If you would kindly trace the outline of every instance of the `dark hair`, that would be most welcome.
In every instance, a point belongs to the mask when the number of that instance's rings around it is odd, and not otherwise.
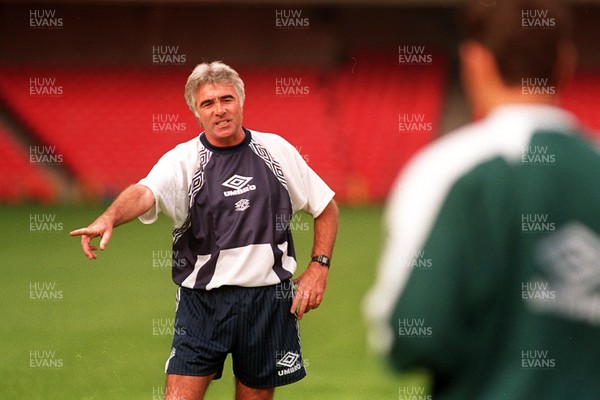
[[[556,84],[557,79],[555,67],[559,56],[559,49],[562,43],[571,40],[571,26],[572,22],[570,12],[562,2],[557,0],[469,0],[463,14],[464,38],[474,40],[485,46],[493,53],[502,78],[507,85],[518,85],[523,78],[547,78],[551,84]]]

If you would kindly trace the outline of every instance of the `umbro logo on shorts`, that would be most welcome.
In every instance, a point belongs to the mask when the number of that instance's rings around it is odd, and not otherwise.
[[[297,361],[299,357],[299,355],[295,353],[291,352],[287,352],[277,363],[278,366],[288,367],[288,368],[293,366]]]
[[[277,375],[281,376],[290,374],[302,368],[302,365],[298,361],[300,357],[299,354],[292,352],[286,352],[282,358],[277,362],[277,367],[284,367],[287,369],[279,370]]]
[[[224,191],[223,194],[227,197],[238,195],[251,191],[256,190],[256,186],[248,183],[254,178],[252,177],[247,177],[235,174],[221,184],[224,186],[233,189],[233,190]]]

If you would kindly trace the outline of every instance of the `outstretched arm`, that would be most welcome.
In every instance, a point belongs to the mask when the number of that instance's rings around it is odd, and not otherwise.
[[[316,262],[311,262],[306,270],[297,278],[293,282],[299,284],[293,302],[291,310],[292,313],[297,312],[297,316],[298,320],[302,319],[304,313],[316,308],[321,304],[326,286],[329,268],[321,265]],[[321,255],[325,255],[331,258],[336,237],[338,224],[338,207],[333,199],[330,202],[318,217],[314,220],[314,242],[312,252],[312,256]]]
[[[130,221],[148,211],[155,204],[155,199],[151,190],[146,186],[139,184],[131,185],[121,193],[102,215],[86,228],[78,229],[70,232],[70,236],[81,236],[81,244],[84,254],[90,259],[96,259],[97,255],[93,252],[99,248],[90,244],[91,240],[96,237],[100,236],[101,240],[99,246],[100,250],[104,250],[111,237],[113,228]]]

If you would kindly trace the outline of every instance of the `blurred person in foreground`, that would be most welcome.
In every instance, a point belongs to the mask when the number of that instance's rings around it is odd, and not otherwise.
[[[193,139],[177,146],[163,156],[144,179],[124,190],[107,210],[88,227],[72,231],[71,235],[81,235],[82,250],[88,258],[95,259],[97,247],[90,244],[91,239],[101,236],[99,248],[104,251],[115,227],[138,217],[144,223],[154,223],[161,211],[173,220],[173,280],[178,286],[173,345],[166,367],[166,400],[201,400],[211,381],[220,378],[227,355],[231,354],[236,383],[236,400],[266,400],[274,398],[274,387],[296,382],[306,375],[300,345],[298,321],[303,314],[320,306],[326,286],[329,264],[336,235],[338,215],[333,192],[307,164],[295,148],[280,136],[250,130],[243,127],[244,85],[237,72],[221,62],[199,64],[188,78],[185,89],[185,99],[204,131]],[[302,210],[314,216],[314,241],[311,262],[305,271],[292,282],[296,261],[289,223],[294,212]]]
[[[576,54],[569,37],[570,16],[562,4],[551,0],[471,1],[465,11],[466,38],[460,44],[459,53],[464,87],[478,120],[437,140],[417,155],[401,174],[389,201],[386,217],[389,232],[376,283],[365,299],[365,311],[370,329],[368,340],[372,348],[384,353],[395,369],[401,371],[422,367],[429,371],[433,382],[432,394],[421,398],[446,399],[600,399],[600,153],[583,135],[575,117],[557,106],[556,89],[573,73]]]

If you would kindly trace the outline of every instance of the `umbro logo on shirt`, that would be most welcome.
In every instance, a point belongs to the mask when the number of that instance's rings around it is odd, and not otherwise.
[[[224,186],[234,190],[228,190],[223,192],[224,196],[228,197],[242,194],[251,191],[256,190],[256,186],[248,183],[254,178],[252,177],[247,177],[235,174],[221,184]]]

